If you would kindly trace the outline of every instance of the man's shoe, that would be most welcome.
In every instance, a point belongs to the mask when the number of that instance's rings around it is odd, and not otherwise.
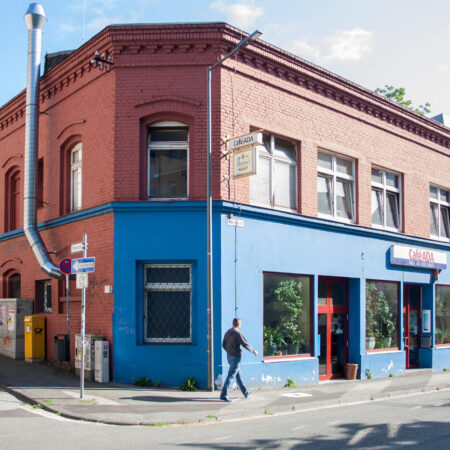
[[[227,402],[232,402],[232,400],[228,397],[220,397],[220,400]]]
[[[252,393],[252,391],[250,390],[248,391],[247,392],[245,396],[245,398],[248,398]]]

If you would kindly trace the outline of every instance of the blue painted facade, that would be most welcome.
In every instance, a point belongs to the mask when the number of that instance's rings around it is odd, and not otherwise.
[[[393,243],[449,252],[450,245],[434,241],[266,209],[216,201],[213,213],[215,379],[227,372],[226,356],[220,346],[223,333],[230,327],[233,317],[238,316],[243,319],[243,333],[260,354],[257,358],[245,350],[241,366],[249,386],[283,385],[289,377],[299,384],[319,382],[318,345],[313,346],[312,356],[263,361],[263,272],[269,272],[311,275],[313,291],[312,324],[313,342],[317,342],[318,276],[342,277],[348,279],[349,292],[348,307],[348,362],[359,364],[359,377],[365,378],[369,373],[376,377],[403,374],[406,368],[405,352],[399,330],[400,349],[395,351],[365,352],[365,287],[367,279],[399,282],[400,288],[400,312],[403,304],[403,288],[407,283],[422,287],[422,309],[432,309],[432,331],[434,327],[434,286],[430,270],[390,265],[389,250]],[[167,385],[177,385],[190,376],[197,378],[201,386],[206,386],[206,224],[204,202],[136,203],[113,203],[115,231],[114,248],[115,308],[113,321],[114,377],[116,381],[130,382],[142,376],[158,379]],[[191,264],[193,277],[192,296],[192,344],[143,344],[143,265],[149,263]],[[420,366],[439,370],[450,366],[450,349],[435,348],[433,339],[433,348],[421,348],[419,352]],[[243,228],[229,225],[227,221],[230,214],[245,220]],[[450,272],[448,268],[440,273],[438,284],[450,285]],[[399,313],[401,330],[403,318]]]

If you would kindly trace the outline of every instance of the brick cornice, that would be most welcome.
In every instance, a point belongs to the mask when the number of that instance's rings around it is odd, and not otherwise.
[[[41,90],[40,95],[41,111],[45,110],[45,103],[71,85],[77,82],[88,74],[92,77],[105,73],[98,70],[92,75],[93,68],[90,61],[95,51],[104,52],[116,59],[126,55],[149,54],[197,54],[212,50],[217,58],[231,50],[244,35],[242,31],[225,23],[190,24],[110,25],[100,32],[41,78]],[[450,149],[450,129],[433,120],[420,115],[354,83],[266,42],[259,40],[237,54],[238,61],[281,80],[288,82],[369,116],[398,128],[411,135],[425,139],[446,149]],[[23,91],[0,109],[0,139],[2,130],[24,119],[25,99],[25,91]]]

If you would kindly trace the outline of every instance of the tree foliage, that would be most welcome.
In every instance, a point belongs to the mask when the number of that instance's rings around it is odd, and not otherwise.
[[[421,115],[427,114],[431,112],[431,106],[429,102],[424,105],[420,105],[417,107],[412,104],[412,101],[405,98],[406,93],[404,87],[397,88],[393,86],[385,85],[385,88],[379,88],[375,89],[375,92],[382,95],[388,99],[408,108],[409,109]]]

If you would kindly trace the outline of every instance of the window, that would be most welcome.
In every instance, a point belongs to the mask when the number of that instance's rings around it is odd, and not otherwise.
[[[430,235],[433,237],[442,238],[448,240],[450,239],[450,192],[436,187],[430,186]]]
[[[4,281],[3,286],[3,290],[2,294],[4,298],[21,298],[21,277],[20,273],[16,272],[15,269],[11,269],[3,274],[3,279]]]
[[[178,198],[180,199],[188,197],[188,151],[189,147],[188,136],[188,127],[176,122],[161,122],[156,124],[149,129],[148,148],[148,199],[171,199]]]
[[[297,210],[297,201],[296,197],[297,185],[296,179],[297,167],[296,147],[294,143],[285,139],[267,134],[263,134],[263,139],[264,145],[260,147],[258,153],[257,174],[252,176],[250,180],[250,199],[251,203],[264,206],[285,208],[293,210]]]
[[[327,218],[331,217],[340,220],[354,222],[354,164],[352,160],[339,157],[323,152],[318,152],[318,177],[317,181],[318,203],[318,215]]]
[[[366,284],[366,350],[398,348],[399,310],[399,284],[394,282],[374,281],[368,281]]]
[[[151,343],[192,343],[192,278],[190,265],[152,265],[144,265],[144,341]]]
[[[390,229],[398,231],[401,227],[400,216],[400,176],[395,174],[378,169],[373,168],[371,177],[372,181],[372,224],[374,227]]]
[[[307,276],[264,273],[264,357],[305,354],[311,354],[311,279]]]
[[[70,169],[70,211],[79,211],[82,207],[82,144],[78,143],[72,150],[70,154],[70,162],[71,160]]]
[[[40,280],[36,282],[36,296],[38,303],[38,312],[52,312],[52,299],[51,280]]]
[[[5,231],[11,231],[20,227],[21,209],[22,202],[21,189],[22,184],[21,181],[20,170],[16,167],[8,171],[5,177],[5,202],[6,206],[5,213]]]
[[[435,335],[436,345],[443,344],[450,344],[450,286],[436,286],[436,302]]]

